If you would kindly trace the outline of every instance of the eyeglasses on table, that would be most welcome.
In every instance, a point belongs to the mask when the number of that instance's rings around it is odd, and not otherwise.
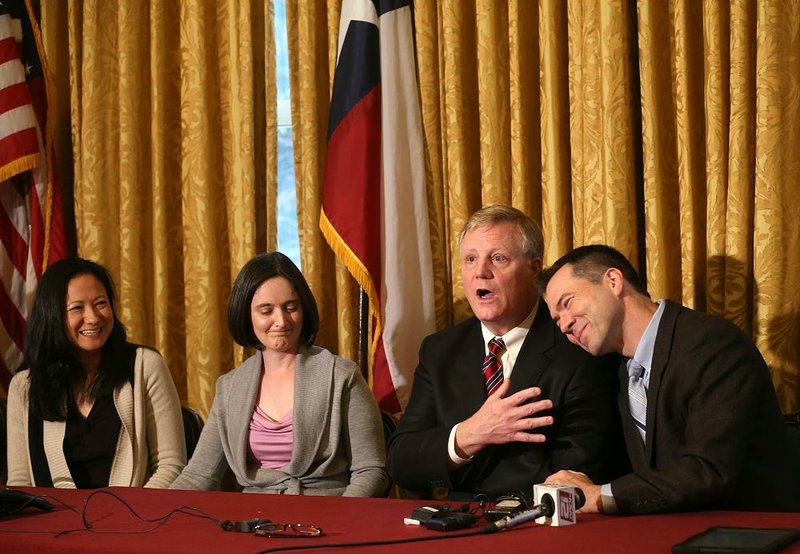
[[[324,533],[321,528],[313,525],[294,523],[282,523],[266,522],[256,526],[255,531],[256,535],[269,538],[307,538],[320,536]]]

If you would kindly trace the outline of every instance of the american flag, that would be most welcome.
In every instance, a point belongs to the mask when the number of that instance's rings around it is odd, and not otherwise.
[[[18,367],[22,359],[27,316],[38,279],[49,262],[66,256],[66,247],[60,190],[56,183],[53,166],[52,135],[47,126],[48,100],[39,29],[27,3],[23,0],[0,0],[0,384],[6,388],[12,374]]]

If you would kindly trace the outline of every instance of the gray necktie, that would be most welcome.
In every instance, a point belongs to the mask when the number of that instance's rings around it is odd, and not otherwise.
[[[629,382],[628,386],[629,408],[638,430],[644,443],[646,439],[647,389],[643,378],[644,368],[639,363],[630,358],[628,365]]]

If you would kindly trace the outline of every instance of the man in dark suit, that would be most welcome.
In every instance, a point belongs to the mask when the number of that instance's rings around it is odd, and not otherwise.
[[[800,507],[800,465],[789,441],[766,363],[753,343],[738,328],[719,317],[699,313],[668,300],[652,301],[631,264],[622,254],[606,245],[583,246],[564,256],[543,274],[548,306],[553,319],[570,340],[596,356],[616,352],[628,359],[620,365],[619,408],[633,472],[599,486],[580,472],[564,470],[549,477],[546,481],[582,487],[587,499],[584,511],[617,511],[630,514],[699,509],[727,509],[761,511],[797,511]]]
[[[460,234],[461,267],[464,290],[475,317],[426,338],[422,343],[409,404],[389,445],[388,470],[395,483],[409,490],[427,490],[432,487],[447,487],[451,498],[470,498],[479,492],[493,498],[510,492],[531,497],[532,487],[558,468],[577,467],[599,479],[608,478],[617,466],[623,449],[619,421],[614,402],[618,387],[616,380],[616,359],[596,360],[568,342],[553,324],[540,297],[538,285],[543,246],[542,230],[527,216],[514,208],[494,205],[474,213]]]

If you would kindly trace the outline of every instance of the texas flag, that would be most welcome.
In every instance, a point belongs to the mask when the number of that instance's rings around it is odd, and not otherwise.
[[[421,340],[435,330],[434,294],[426,190],[422,127],[415,68],[412,6],[409,0],[344,0],[342,7],[337,60],[331,103],[320,227],[325,238],[368,296],[373,320],[373,338],[370,348],[370,384],[382,410],[398,413],[407,402]]]

